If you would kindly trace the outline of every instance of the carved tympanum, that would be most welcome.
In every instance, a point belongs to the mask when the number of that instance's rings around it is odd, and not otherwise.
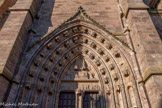
[[[71,81],[75,80],[77,81],[81,80],[79,81],[84,80],[82,81],[87,80],[94,80],[98,79],[97,75],[95,73],[95,69],[93,68],[92,67],[90,63],[86,61],[83,57],[76,59],[73,63],[69,69],[65,74],[64,79],[63,77],[64,82],[66,79],[66,81],[70,80],[68,81],[72,80]]]

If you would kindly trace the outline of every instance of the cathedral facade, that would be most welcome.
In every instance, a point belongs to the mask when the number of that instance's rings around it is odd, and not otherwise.
[[[13,108],[98,108],[162,108],[162,0],[1,0],[0,3],[0,108],[4,108],[8,107]]]

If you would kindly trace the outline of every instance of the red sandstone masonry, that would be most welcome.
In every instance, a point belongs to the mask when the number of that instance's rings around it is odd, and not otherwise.
[[[30,13],[35,13],[35,10],[37,5],[38,0],[18,0],[15,6],[12,7],[11,10],[10,14],[3,27],[0,32],[0,70],[0,74],[2,74],[10,79],[11,78],[17,63],[20,56],[20,53],[24,44],[26,33],[27,33],[32,22],[32,15]],[[0,96],[1,102],[4,95],[7,91],[6,91],[8,87],[8,81],[2,76],[0,79],[1,80],[0,83],[2,83],[4,84],[1,84],[0,91],[1,91]],[[14,90],[13,88],[12,90],[9,97],[11,99],[13,98]],[[15,89],[15,86],[12,86],[12,88],[14,87]]]
[[[160,71],[160,67],[162,63],[162,43],[158,34],[155,28],[147,11],[148,10],[130,10],[129,14],[128,15],[129,24],[131,31],[131,37],[133,41],[135,48],[138,61],[140,65],[141,73],[142,71],[142,76],[144,77],[149,73],[146,73],[148,69],[152,69],[148,71],[155,72],[156,72]],[[162,87],[160,84],[160,82],[162,78],[162,76],[156,77],[158,76],[151,76],[145,83],[146,89],[151,105],[152,108],[160,108],[159,104],[160,98],[160,92]],[[155,79],[159,80],[159,82],[155,81]]]
[[[114,0],[80,0],[82,1],[74,0],[69,0],[71,1],[63,0],[55,0],[54,8],[53,11],[51,20],[54,27],[55,28],[69,18],[75,14],[78,8],[78,7],[82,6],[85,9],[87,14],[103,26],[107,28],[107,30],[111,31],[112,32],[120,32],[122,31],[121,24],[119,17],[120,17],[117,5],[117,2]]]

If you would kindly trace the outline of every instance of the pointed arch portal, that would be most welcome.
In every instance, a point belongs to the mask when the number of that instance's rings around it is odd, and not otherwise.
[[[55,30],[45,36],[40,42],[36,43],[39,47],[39,48],[32,57],[28,64],[26,72],[24,78],[24,83],[19,96],[19,100],[26,102],[32,102],[37,103],[44,108],[44,107],[51,108],[63,108],[61,107],[73,108],[75,105],[75,108],[93,108],[94,105],[97,108],[128,108],[128,106],[136,107],[140,107],[140,103],[135,78],[132,70],[127,58],[129,57],[130,48],[117,38],[111,33],[107,31],[100,26],[92,19],[88,16],[81,7],[76,14],[68,20]]]

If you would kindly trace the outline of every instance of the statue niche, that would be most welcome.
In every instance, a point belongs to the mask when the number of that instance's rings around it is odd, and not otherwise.
[[[77,59],[76,59],[65,74],[63,80],[61,81],[88,81],[92,80],[94,81],[98,79],[98,77],[95,73],[95,69],[91,67],[94,67],[82,57],[81,57]]]

